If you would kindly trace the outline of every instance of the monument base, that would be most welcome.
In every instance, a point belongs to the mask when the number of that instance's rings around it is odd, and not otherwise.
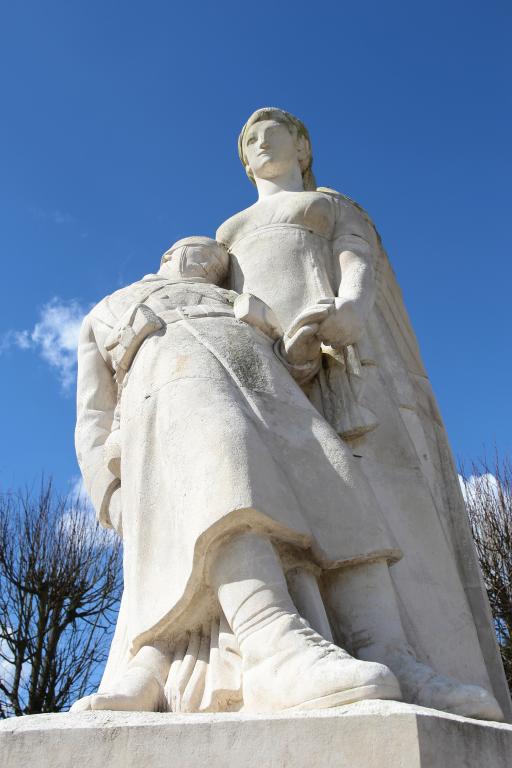
[[[512,726],[468,719],[429,709],[388,701],[368,701],[334,709],[308,712],[250,716],[245,714],[184,715],[110,712],[40,715],[9,719],[0,724],[0,764],[6,768],[83,768],[196,768],[210,765],[216,768],[406,768],[508,768],[512,763]]]

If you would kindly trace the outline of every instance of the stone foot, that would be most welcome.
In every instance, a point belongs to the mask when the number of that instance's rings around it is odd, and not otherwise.
[[[135,666],[128,670],[120,679],[113,690],[90,695],[80,699],[72,705],[70,712],[96,711],[101,710],[128,711],[143,711],[150,712],[167,710],[163,687],[154,675],[146,669],[142,667]]]
[[[341,649],[324,639],[296,614],[285,614],[279,616],[261,629],[255,631],[242,643],[244,712],[263,712],[289,710],[304,710],[334,707],[366,699],[390,699],[401,700],[400,687],[393,673],[382,664],[357,660]]]
[[[463,684],[451,677],[436,673],[432,668],[418,661],[410,651],[404,651],[395,654],[390,665],[398,678],[404,695],[404,699],[410,703],[450,713],[472,718],[502,722],[504,718],[500,706],[494,697],[485,689],[476,685]]]

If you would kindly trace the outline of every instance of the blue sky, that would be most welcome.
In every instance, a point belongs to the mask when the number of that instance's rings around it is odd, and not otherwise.
[[[74,408],[74,340],[81,312],[106,294],[156,269],[161,252],[177,238],[194,233],[211,235],[224,219],[254,201],[254,191],[238,161],[235,143],[240,126],[256,107],[278,105],[302,117],[312,134],[317,181],[345,192],[367,208],[377,224],[398,275],[457,457],[470,461],[496,445],[502,453],[511,453],[510,254],[511,102],[510,3],[449,0],[442,2],[266,2],[142,2],[26,0],[2,5],[0,29],[1,118],[0,241],[3,285],[0,316],[1,489],[31,482],[43,471],[53,474],[63,489],[78,475],[73,446]]]

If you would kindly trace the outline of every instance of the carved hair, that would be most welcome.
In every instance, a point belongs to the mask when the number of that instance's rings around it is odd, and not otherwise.
[[[265,120],[274,120],[284,124],[295,138],[302,140],[303,148],[299,155],[299,161],[305,190],[317,190],[316,181],[312,169],[313,158],[309,133],[304,123],[287,111],[273,107],[267,107],[256,110],[249,118],[243,127],[238,139],[238,150],[240,159],[250,180],[255,183],[253,174],[248,164],[244,149],[244,139],[249,128],[256,123]]]

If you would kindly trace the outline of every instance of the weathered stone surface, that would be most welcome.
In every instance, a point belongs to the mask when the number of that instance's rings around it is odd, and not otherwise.
[[[337,709],[304,713],[250,716],[241,714],[189,715],[107,712],[32,716],[9,720],[0,724],[0,751],[2,768],[24,768],[29,765],[45,768],[191,768],[209,765],[221,768],[375,768],[509,768],[512,758],[512,726],[466,719],[432,710],[393,702],[368,701]]]
[[[115,529],[124,539],[124,594],[115,636],[99,692],[74,704],[74,712],[103,710],[202,713],[238,711],[254,714],[335,707],[367,699],[392,699],[490,721],[511,717],[510,702],[449,445],[399,288],[375,227],[363,209],[341,193],[316,185],[311,169],[312,153],[307,127],[291,114],[272,107],[252,114],[239,138],[240,157],[257,190],[259,201],[224,221],[213,239],[195,236],[179,241],[164,254],[160,270],[102,300],[85,319],[79,344],[77,455],[100,522]]]

